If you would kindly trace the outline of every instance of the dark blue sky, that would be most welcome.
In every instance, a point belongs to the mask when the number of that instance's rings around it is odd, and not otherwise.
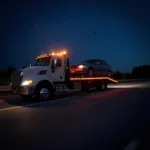
[[[31,53],[31,59],[40,54],[49,52],[51,49],[66,48],[70,51],[70,58],[72,63],[77,63],[85,59],[92,58],[98,58],[106,60],[114,69],[118,69],[121,71],[130,71],[134,65],[150,64],[150,4],[146,1],[135,1],[129,0],[123,1],[117,0],[119,1],[106,0],[102,1],[90,0],[67,0],[69,1],[64,0],[46,1],[42,0],[32,1],[27,0],[25,1],[5,1],[0,3],[1,17],[0,31],[1,33],[1,41],[0,48],[2,57],[0,61],[0,68],[5,68],[9,65],[13,65],[18,67],[29,64],[29,53]],[[91,34],[96,30],[96,36]]]

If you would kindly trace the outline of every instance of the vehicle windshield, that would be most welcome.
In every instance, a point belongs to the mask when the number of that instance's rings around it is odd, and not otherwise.
[[[34,65],[39,66],[49,66],[50,61],[51,57],[44,57],[46,58],[41,58],[36,60],[36,64]]]

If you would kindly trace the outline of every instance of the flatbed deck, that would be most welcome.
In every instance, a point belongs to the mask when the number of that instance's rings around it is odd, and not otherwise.
[[[109,77],[70,77],[70,81],[88,81],[92,80],[90,81],[101,80],[108,80],[110,82],[114,83],[118,83],[118,81],[113,79]]]

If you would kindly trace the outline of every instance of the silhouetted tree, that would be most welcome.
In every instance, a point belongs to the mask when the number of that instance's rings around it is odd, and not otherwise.
[[[135,78],[150,78],[150,65],[145,65],[141,66],[137,66],[133,68],[132,73],[132,77]]]
[[[122,78],[122,74],[118,71],[113,73],[113,78],[116,79],[121,79]]]
[[[121,79],[131,79],[131,73],[121,73]]]
[[[11,76],[12,72],[16,70],[16,68],[12,66],[9,66],[7,69],[8,76]]]
[[[127,73],[126,75],[126,79],[132,79],[132,77],[131,73]]]

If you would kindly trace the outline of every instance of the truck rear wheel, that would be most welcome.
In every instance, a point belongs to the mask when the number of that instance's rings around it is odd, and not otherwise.
[[[103,91],[107,89],[107,81],[103,80],[101,81],[98,83],[97,82],[96,89],[98,90],[102,90]]]
[[[37,99],[45,101],[52,99],[54,95],[54,91],[52,87],[48,84],[39,84],[36,89],[36,93],[35,94]]]

